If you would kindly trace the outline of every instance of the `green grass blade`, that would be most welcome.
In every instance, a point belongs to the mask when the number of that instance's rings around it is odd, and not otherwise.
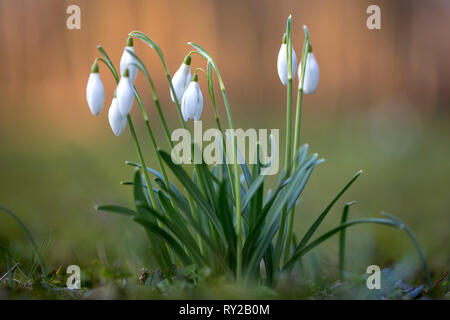
[[[334,205],[345,192],[355,181],[360,175],[362,172],[362,170],[359,170],[341,190],[338,194],[325,209],[320,216],[319,216],[308,230],[305,235],[302,239],[297,247],[299,249],[306,245],[313,235],[324,219]]]
[[[178,179],[205,213],[209,216],[208,217],[217,231],[222,240],[225,241],[225,237],[221,228],[220,223],[213,209],[208,202],[204,197],[201,192],[193,181],[189,177],[182,167],[182,166],[174,164],[171,159],[170,155],[163,151],[160,151],[161,157],[167,164]]]
[[[116,205],[99,205],[95,207],[96,210],[101,211],[111,212],[116,213],[130,217],[134,217],[137,216],[137,212],[131,209],[124,207]]]
[[[15,220],[25,235],[28,241],[31,245],[38,260],[45,280],[47,281],[47,270],[43,259],[33,238],[31,234],[28,229],[19,217],[13,212],[7,208],[1,205],[0,206],[0,210],[4,212]]]
[[[430,273],[424,256],[419,243],[412,232],[405,223],[398,218],[386,212],[382,212],[382,215],[384,215],[397,222],[398,226],[398,228],[404,230],[410,238],[412,241],[415,247],[421,261],[424,271],[428,286],[430,289],[433,285]]]
[[[340,232],[339,239],[339,268],[340,280],[344,280],[345,257],[345,247],[346,233],[346,229],[344,229]],[[344,207],[341,219],[341,224],[343,224],[347,222],[349,207],[355,203],[357,202],[353,201],[352,201],[347,203]]]
[[[366,223],[371,223],[388,225],[394,227],[398,227],[397,223],[393,220],[378,218],[369,218],[365,219],[361,219],[355,220],[342,224],[335,228],[329,231],[315,240],[309,244],[303,247],[297,246],[296,250],[282,269],[286,271],[290,271],[294,265],[297,260],[298,259],[305,254],[326,240],[335,234],[348,227],[359,224]]]
[[[135,221],[140,224],[151,233],[158,236],[163,242],[167,243],[169,247],[173,249],[180,258],[184,265],[188,265],[192,263],[190,259],[185,252],[182,247],[171,235],[161,228],[155,223],[143,218],[134,218]]]

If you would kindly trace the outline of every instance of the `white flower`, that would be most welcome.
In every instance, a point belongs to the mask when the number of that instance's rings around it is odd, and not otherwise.
[[[114,97],[110,106],[108,116],[109,122],[113,132],[116,136],[120,136],[126,127],[127,122],[127,118],[123,116],[120,112],[118,108],[117,99],[118,98]]]
[[[320,70],[319,72],[319,67],[314,55],[312,52],[309,52],[307,56],[305,71],[304,80],[303,92],[306,94],[313,94],[316,90],[318,85]],[[302,87],[301,70],[300,66],[298,72],[299,80],[299,84],[300,88]]]
[[[190,66],[191,60],[190,56],[187,56],[184,61],[174,75],[172,79],[173,87],[178,101],[181,101],[182,98],[184,93],[191,81],[191,71]],[[173,95],[172,90],[170,90],[170,94],[173,102],[175,102],[174,96]]]
[[[283,85],[287,85],[288,79],[287,53],[286,34],[283,38],[283,42],[280,48],[277,61],[277,65],[278,73],[280,80]],[[292,47],[292,75],[295,74],[295,70],[297,69],[297,59],[296,54],[294,49]]]
[[[186,121],[191,118],[197,121],[199,120],[202,112],[203,106],[203,98],[198,82],[198,78],[195,73],[193,78],[185,92],[182,98],[181,106],[181,110],[183,115],[184,120]]]
[[[104,101],[104,88],[99,74],[99,70],[98,66],[95,62],[91,69],[91,71],[86,89],[87,102],[91,112],[94,115],[98,115],[103,107]]]
[[[129,78],[132,84],[134,84],[136,77],[137,77],[138,69],[134,64],[138,64],[138,61],[127,51],[130,51],[134,53],[133,40],[130,36],[127,40],[127,45],[124,49],[120,62],[120,72],[122,75],[124,71],[127,67],[129,71]]]
[[[119,111],[124,118],[129,114],[131,110],[133,105],[134,93],[133,87],[129,79],[129,73],[128,69],[125,69],[119,82],[116,93],[117,95],[117,102]]]

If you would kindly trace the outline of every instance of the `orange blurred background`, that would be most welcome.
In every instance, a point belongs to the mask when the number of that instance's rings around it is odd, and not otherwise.
[[[450,3],[443,1],[376,1],[381,9],[382,30],[367,30],[366,25],[366,8],[375,1],[273,1],[265,0],[241,1],[214,1],[206,0],[172,1],[163,0],[131,1],[93,0],[88,1],[34,0],[1,0],[0,5],[0,59],[2,66],[0,81],[1,115],[0,121],[5,122],[12,113],[26,111],[20,116],[39,122],[44,117],[46,125],[74,128],[96,125],[88,113],[84,92],[91,63],[99,55],[95,46],[100,43],[115,61],[119,62],[128,32],[138,30],[145,32],[161,46],[171,72],[175,72],[189,48],[185,42],[192,41],[201,44],[215,57],[227,86],[234,113],[263,109],[268,112],[276,108],[284,109],[285,90],[279,82],[276,70],[276,59],[287,16],[293,14],[293,28],[294,46],[299,56],[303,39],[302,24],[309,26],[313,47],[321,69],[321,77],[318,93],[308,98],[308,103],[321,108],[363,108],[392,99],[401,99],[423,110],[446,108],[450,100],[450,81],[447,76],[450,72],[450,47],[447,34],[450,29]],[[166,112],[173,112],[163,71],[154,51],[137,41],[136,52],[145,62],[153,77]],[[66,25],[66,7],[75,3],[81,7],[81,30],[67,30]],[[114,82],[106,71],[102,75],[106,89],[106,105],[112,94]],[[142,75],[137,85],[147,89]],[[194,58],[193,65],[200,66],[204,62]]]

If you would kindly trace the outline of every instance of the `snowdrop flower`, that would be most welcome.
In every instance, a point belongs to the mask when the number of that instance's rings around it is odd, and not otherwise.
[[[280,80],[283,85],[287,85],[288,79],[287,58],[287,36],[288,35],[284,34],[282,44],[280,48],[277,61],[277,65],[278,73]],[[295,70],[297,69],[297,59],[296,54],[294,49],[292,47],[292,74],[295,74]]]
[[[127,118],[123,116],[122,115],[119,110],[116,96],[114,96],[111,105],[109,109],[108,117],[111,128],[113,132],[116,136],[120,136],[124,130],[126,126],[127,122]]]
[[[306,94],[313,94],[316,90],[318,85],[319,77],[319,67],[316,59],[313,53],[309,52],[307,56],[306,64],[305,69],[304,81],[303,92]],[[301,68],[300,66],[298,71],[299,81],[299,87],[302,88]]]
[[[131,110],[133,105],[134,93],[133,87],[129,79],[130,73],[127,67],[124,71],[117,87],[117,102],[119,111],[123,117],[127,117]]]
[[[120,72],[122,75],[124,71],[127,67],[129,69],[129,73],[130,77],[129,78],[132,84],[134,84],[138,71],[137,67],[132,64],[138,64],[138,62],[128,51],[128,50],[134,53],[133,40],[130,36],[127,40],[127,43],[121,58],[120,63]]]
[[[191,118],[198,122],[200,118],[203,107],[203,98],[198,82],[198,76],[194,73],[193,78],[185,92],[182,98],[181,107],[182,114],[185,122],[186,121]]]
[[[190,56],[186,56],[186,57],[178,70],[177,70],[172,79],[173,87],[178,101],[181,101],[182,98],[184,93],[191,81],[191,70],[190,68],[191,58]],[[175,102],[174,96],[173,95],[172,90],[170,90],[170,94],[173,102]]]
[[[99,68],[96,62],[92,66],[87,86],[86,91],[87,102],[91,112],[94,115],[98,115],[103,107],[104,101],[104,89],[99,73]]]

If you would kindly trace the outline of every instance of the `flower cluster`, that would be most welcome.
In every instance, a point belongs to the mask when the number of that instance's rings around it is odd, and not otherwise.
[[[312,50],[312,48],[309,44],[308,48],[308,52],[306,56],[306,63],[304,77],[304,86],[302,80],[302,63],[300,63],[298,68],[299,88],[302,88],[305,94],[313,94],[316,90],[318,85],[319,77],[319,67],[316,59]],[[287,36],[288,35],[284,34],[282,44],[279,51],[277,62],[277,67],[278,73],[280,80],[283,85],[287,85],[288,80],[287,51]],[[292,74],[294,74],[297,67],[297,57],[294,49],[292,47],[292,64],[291,62],[292,70]]]
[[[120,61],[120,71],[121,77],[114,94],[108,114],[109,123],[113,132],[116,136],[120,136],[126,127],[127,122],[127,118],[132,109],[134,98],[134,83],[137,76],[139,63],[134,54],[133,39],[129,36]],[[185,122],[189,119],[199,120],[203,109],[203,97],[198,82],[198,77],[195,71],[192,77],[190,67],[191,59],[189,54],[174,75],[172,80],[174,92],[170,91],[170,95],[173,102],[181,102],[181,111]],[[96,60],[92,67],[86,90],[87,101],[92,114],[97,116],[100,112],[104,103],[104,88],[99,73],[99,68]]]

